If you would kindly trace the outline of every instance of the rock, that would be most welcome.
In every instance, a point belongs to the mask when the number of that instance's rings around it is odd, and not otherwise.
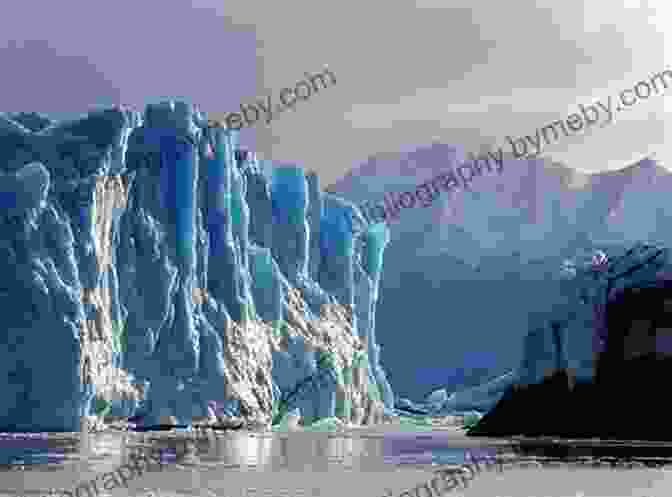
[[[556,436],[572,438],[601,438],[635,440],[672,440],[672,430],[663,412],[646,410],[633,413],[623,407],[624,385],[637,385],[627,389],[628,405],[648,405],[656,394],[653,388],[655,380],[672,374],[672,353],[668,338],[672,323],[669,312],[672,265],[668,249],[638,244],[619,257],[612,257],[609,262],[587,267],[573,282],[577,285],[574,304],[562,306],[568,314],[550,316],[546,327],[531,340],[527,341],[521,366],[521,380],[508,388],[499,402],[468,434],[480,436]],[[566,365],[591,355],[595,356],[583,362],[581,369],[570,371]],[[589,307],[593,312],[593,328],[586,326],[586,313],[581,310]],[[589,333],[588,339],[573,340],[580,333]],[[547,346],[528,345],[546,342]]]

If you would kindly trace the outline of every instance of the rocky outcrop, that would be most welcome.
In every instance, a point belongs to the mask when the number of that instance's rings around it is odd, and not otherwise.
[[[524,351],[519,380],[507,390],[498,404],[470,431],[470,435],[503,436],[521,435],[532,436],[591,437],[645,440],[672,440],[672,431],[664,413],[642,408],[660,395],[660,379],[672,374],[672,277],[672,262],[668,248],[638,244],[623,254],[611,257],[599,251],[583,263],[567,263],[563,270],[569,277],[562,286],[558,308],[546,315],[546,324],[535,325],[524,343]]]
[[[318,179],[295,166],[275,165],[271,178],[253,154],[239,147],[237,131],[224,129],[188,103],[169,102],[147,106],[143,114],[121,107],[94,112],[76,121],[57,123],[34,113],[0,117],[0,243],[2,275],[0,298],[7,325],[0,335],[8,347],[0,353],[0,383],[5,398],[0,411],[0,431],[78,431],[81,418],[96,414],[132,418],[146,426],[169,423],[185,424],[217,416],[238,417],[250,426],[263,427],[291,412],[300,414],[305,425],[331,416],[355,424],[380,421],[386,405],[392,407],[392,391],[379,362],[380,353],[375,337],[375,307],[384,249],[390,234],[383,225],[369,226],[353,204],[320,192]]]

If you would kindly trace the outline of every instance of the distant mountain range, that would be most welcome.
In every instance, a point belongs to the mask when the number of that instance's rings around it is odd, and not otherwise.
[[[382,347],[382,360],[397,395],[418,401],[437,388],[459,389],[464,372],[476,370],[499,376],[518,366],[530,314],[550,309],[554,300],[553,282],[563,260],[586,250],[618,248],[638,241],[657,242],[672,246],[672,173],[651,157],[617,171],[589,174],[548,159],[515,159],[506,155],[502,175],[492,172],[473,179],[471,192],[460,190],[442,194],[430,207],[402,209],[400,221],[392,224],[392,240],[386,251],[377,320],[377,335]],[[406,192],[466,159],[466,153],[460,147],[437,143],[411,151],[375,155],[326,189],[356,203],[381,200],[386,192]]]

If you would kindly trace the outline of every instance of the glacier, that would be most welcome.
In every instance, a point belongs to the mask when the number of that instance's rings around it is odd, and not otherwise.
[[[295,165],[258,160],[253,152],[240,148],[238,132],[209,121],[205,113],[183,100],[148,104],[143,112],[120,106],[94,111],[71,121],[55,121],[36,113],[0,114],[0,274],[0,303],[5,320],[0,351],[0,432],[79,432],[82,421],[97,417],[128,418],[142,428],[224,422],[233,417],[248,427],[262,428],[300,416],[305,427],[334,418],[345,424],[371,424],[393,415],[394,395],[381,361],[381,351],[376,336],[376,306],[389,230],[384,224],[370,225],[354,203],[320,190],[318,175]]]
[[[649,160],[632,169],[590,177],[538,159],[506,164],[508,173],[483,190],[434,202],[431,209],[409,211],[394,230],[383,223],[371,224],[357,207],[357,195],[321,189],[318,174],[292,163],[262,160],[240,146],[238,131],[224,128],[188,102],[169,101],[147,105],[143,112],[120,106],[94,111],[71,121],[55,121],[36,113],[0,114],[0,306],[5,312],[0,351],[0,432],[71,432],[102,419],[124,419],[139,430],[200,424],[224,427],[294,429],[299,421],[306,429],[377,424],[399,416],[411,419],[457,415],[474,419],[468,434],[493,436],[536,435],[672,439],[659,422],[629,424],[620,403],[625,392],[637,407],[657,396],[649,379],[669,373],[672,323],[664,320],[672,299],[669,217],[663,208],[672,180]],[[438,164],[459,160],[459,149],[439,145],[411,153],[400,165],[420,164],[429,175]],[[424,400],[407,398],[427,391]],[[372,192],[364,179],[361,191]],[[363,168],[379,168],[375,160]]]

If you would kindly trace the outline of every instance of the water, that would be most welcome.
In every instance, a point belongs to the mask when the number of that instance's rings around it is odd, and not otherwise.
[[[520,445],[511,441],[466,438],[458,430],[415,433],[387,431],[359,430],[355,433],[271,433],[229,432],[153,433],[107,432],[92,434],[0,435],[0,497],[31,496],[63,495],[63,491],[70,490],[75,497],[96,497],[82,489],[76,494],[74,488],[110,472],[131,461],[129,456],[151,447],[160,451],[162,464],[128,481],[128,489],[121,486],[108,491],[100,485],[98,497],[123,496],[276,497],[379,496],[415,495],[402,493],[432,479],[436,470],[447,466],[454,467],[467,463],[474,457],[487,458],[496,454],[520,458]],[[554,466],[535,464],[529,465],[518,463],[497,471],[478,473],[467,487],[449,491],[451,495],[486,495],[497,497],[537,495],[549,496],[630,495],[644,497],[667,496],[672,489],[671,472],[642,468],[628,470],[560,462]],[[582,459],[576,449],[574,460]],[[428,495],[419,490],[418,497]]]

